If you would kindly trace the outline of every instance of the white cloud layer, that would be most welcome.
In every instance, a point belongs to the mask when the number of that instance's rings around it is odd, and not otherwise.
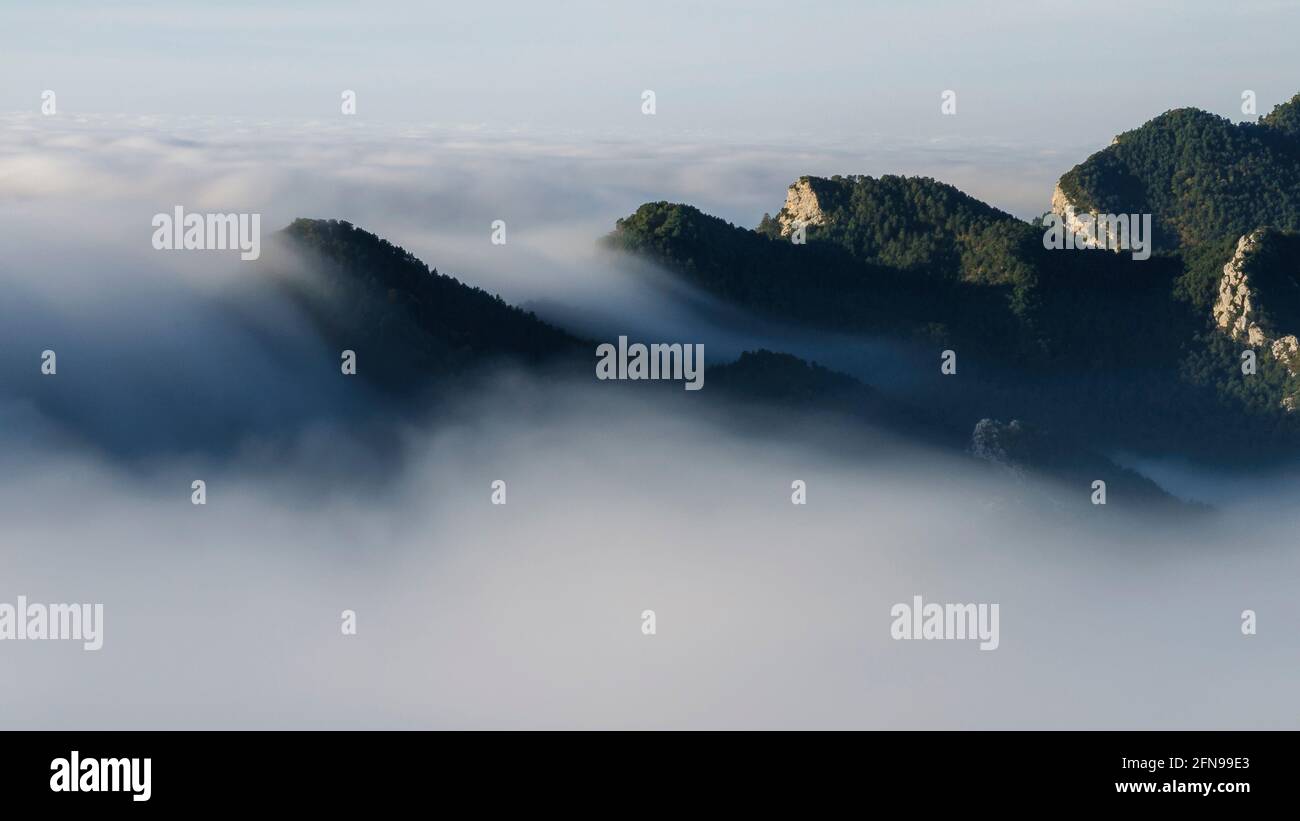
[[[761,418],[762,438],[734,424],[756,408],[702,408],[683,397],[650,399],[619,384],[571,384],[504,372],[436,422],[401,431],[398,457],[374,450],[363,400],[334,381],[305,376],[304,363],[334,357],[287,304],[238,305],[242,284],[258,270],[217,254],[171,254],[150,248],[150,216],[172,208],[261,212],[268,228],[300,216],[343,217],[396,242],[447,273],[550,313],[593,335],[624,327],[733,354],[757,341],[784,342],[786,350],[828,352],[844,341],[757,322],[596,255],[592,241],[644,200],[686,200],[749,225],[780,206],[786,184],[799,174],[948,167],[971,175],[970,189],[1003,206],[1017,196],[993,181],[1009,153],[990,148],[977,173],[919,146],[874,153],[758,145],[579,143],[468,131],[109,118],[59,122],[12,116],[0,130],[0,293],[0,599],[104,603],[105,647],[89,654],[72,642],[0,642],[0,727],[26,727],[1278,727],[1297,728],[1293,689],[1300,663],[1291,487],[1234,495],[1221,513],[1180,523],[1092,508],[1082,517],[1052,508],[1038,492],[962,459],[789,414]],[[892,642],[889,608],[910,599],[1001,604],[1001,647],[983,654],[972,642]],[[42,349],[61,351],[57,383],[36,374]],[[490,245],[490,220],[508,220],[509,244]],[[808,506],[789,504],[791,480],[809,482]],[[357,610],[359,635],[340,636],[341,610]],[[190,505],[191,479],[208,481],[208,505]],[[490,505],[489,482],[507,480],[508,505]],[[1259,635],[1240,635],[1242,610],[1258,611]],[[639,614],[657,610],[658,635],[641,635]],[[217,454],[188,446],[196,434],[223,443]],[[843,445],[829,450],[799,436],[812,430]],[[1027,179],[1057,161],[1028,160]]]

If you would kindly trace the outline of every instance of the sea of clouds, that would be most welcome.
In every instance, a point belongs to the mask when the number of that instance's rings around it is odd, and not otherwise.
[[[150,218],[179,204],[192,211],[261,212],[268,231],[301,216],[347,219],[403,246],[431,265],[594,338],[617,333],[704,343],[711,360],[765,344],[905,384],[889,346],[790,329],[727,309],[643,267],[602,256],[594,241],[645,200],[687,201],[745,226],[781,206],[786,185],[801,173],[931,173],[1025,217],[1038,212],[1063,161],[996,147],[742,145],[613,142],[450,129],[135,118],[44,119],[9,115],[0,140],[0,600],[104,603],[104,649],[86,653],[77,642],[1,642],[0,727],[858,727],[897,728],[1298,727],[1293,702],[1300,646],[1294,483],[1199,480],[1196,493],[1221,503],[1217,512],[1181,522],[1098,507],[1067,514],[1023,479],[856,426],[757,407],[731,408],[629,390],[627,384],[559,381],[506,369],[469,382],[454,406],[427,420],[391,419],[362,386],[314,366],[337,358],[294,307],[255,287],[258,268],[230,254],[153,251]],[[1000,648],[982,653],[975,642],[904,642],[890,639],[890,607],[913,599],[1000,604]],[[58,376],[39,375],[41,350],[59,352]],[[491,220],[507,220],[508,244],[490,244]],[[792,480],[808,482],[808,505],[790,504]],[[340,613],[357,611],[358,635],[341,636]],[[207,505],[190,504],[190,481],[207,481]],[[1240,614],[1257,611],[1259,635],[1242,636]],[[508,504],[492,506],[490,483],[507,482]],[[641,634],[642,610],[656,610],[658,634]],[[1024,190],[1002,183],[1014,166]]]

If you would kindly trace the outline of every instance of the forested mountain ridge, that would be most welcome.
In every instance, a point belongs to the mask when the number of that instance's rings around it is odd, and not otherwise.
[[[323,336],[341,348],[354,350],[362,364],[357,372],[386,388],[399,392],[419,391],[435,379],[494,358],[510,358],[533,363],[578,350],[580,340],[495,296],[430,268],[409,252],[347,222],[335,220],[297,219],[281,232],[292,248],[305,256],[312,271],[311,279],[282,276],[276,280],[302,306]]]
[[[1144,261],[1125,253],[1045,248],[1043,225],[1018,219],[928,177],[802,177],[789,186],[784,207],[749,231],[682,204],[648,203],[617,223],[606,243],[648,257],[704,290],[758,312],[823,328],[910,341],[925,349],[953,348],[984,369],[979,379],[957,380],[916,399],[922,405],[940,399],[963,424],[993,414],[1071,429],[1098,446],[1173,452],[1214,459],[1243,460],[1300,451],[1300,354],[1291,347],[1300,322],[1296,231],[1300,226],[1300,106],[1300,96],[1253,124],[1238,125],[1194,108],[1171,111],[1126,134],[1061,177],[1054,205],[1068,192],[1071,205],[1102,213],[1153,214],[1156,253]],[[1256,235],[1236,296],[1252,295],[1253,322],[1268,333],[1235,336],[1215,312],[1240,242]],[[1254,345],[1257,368],[1243,371],[1243,349]]]
[[[831,330],[886,335],[987,352],[1019,367],[1041,368],[1079,359],[1081,340],[1092,339],[1083,356],[1095,364],[1128,363],[1131,352],[1113,348],[1113,340],[1139,330],[1131,324],[1141,316],[1154,325],[1188,325],[1192,320],[1186,308],[1170,304],[1169,296],[1182,270],[1171,257],[1137,261],[1128,256],[1095,251],[1066,252],[1044,249],[1042,228],[1016,218],[931,178],[802,177],[789,187],[785,205],[774,218],[766,215],[756,231],[735,226],[685,204],[648,203],[618,222],[605,242],[614,248],[648,257],[713,295],[775,317]],[[1117,313],[1105,304],[1118,298],[1129,307]],[[794,242],[797,227],[803,227],[805,244]],[[1098,336],[1098,326],[1123,325]]]
[[[594,380],[595,343],[573,337],[485,292],[433,270],[409,252],[345,221],[296,219],[281,235],[306,266],[295,274],[276,268],[270,280],[293,296],[325,339],[338,348],[356,352],[360,377],[385,392],[419,400],[437,400],[443,387],[455,394],[462,379],[488,365],[511,362],[547,379],[553,376]],[[832,422],[826,431],[841,430],[834,420],[954,453],[969,450],[971,426],[941,414],[924,411],[888,396],[857,379],[784,353],[761,350],[743,354],[736,362],[711,361],[706,364],[708,389],[701,402],[669,382],[623,383],[610,390],[633,390],[663,402],[675,402],[682,412],[711,414],[723,424],[762,436],[774,411],[784,418],[791,412]],[[1166,503],[1170,498],[1152,483],[1120,467],[1073,437],[1025,427],[1026,435],[974,454],[1014,471],[1040,475],[1070,488],[1088,477],[1106,477],[1130,504]],[[731,228],[692,209],[651,211],[668,219],[667,236],[683,239],[683,248],[709,249],[713,231],[729,232]],[[809,443],[843,452],[846,443],[821,436],[822,425],[808,429]],[[827,258],[858,272],[861,264],[826,244]],[[425,413],[439,403],[419,401],[397,405]],[[983,429],[1002,428],[988,419]],[[692,236],[703,245],[693,247],[687,240]],[[853,447],[870,447],[870,437]],[[790,247],[783,241],[772,248]]]
[[[788,238],[797,224],[811,226],[820,240],[842,247],[858,260],[915,273],[920,276],[985,284],[1019,284],[1033,281],[1036,233],[1031,226],[947,184],[930,178],[887,175],[877,179],[867,176],[801,177],[788,189],[786,203],[774,219],[765,216],[758,231]]]
[[[1257,228],[1267,226],[1290,231],[1300,230],[1300,99],[1299,95],[1254,123],[1234,123],[1225,118],[1194,108],[1173,109],[1135,129],[1119,135],[1110,145],[1063,174],[1056,187],[1064,202],[1082,211],[1101,213],[1153,213],[1157,250],[1173,250],[1228,238],[1236,239]]]

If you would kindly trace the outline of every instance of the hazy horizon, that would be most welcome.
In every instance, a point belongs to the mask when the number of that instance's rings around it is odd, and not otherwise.
[[[510,0],[490,7],[376,0],[360,16],[349,2],[225,3],[218,8],[199,3],[126,2],[108,9],[87,0],[51,5],[6,7],[0,34],[0,111],[37,111],[42,90],[55,89],[66,114],[89,113],[335,118],[342,89],[357,91],[357,119],[375,122],[419,122],[586,135],[662,136],[703,135],[726,139],[773,139],[795,145],[802,139],[995,140],[1041,149],[1067,142],[1102,146],[1114,135],[1173,107],[1195,106],[1239,120],[1242,90],[1255,90],[1261,115],[1299,91],[1280,78],[1300,76],[1300,62],[1291,35],[1300,23],[1300,8],[1274,0],[1126,3],[1108,0],[1068,13],[1025,1],[973,4],[949,0],[810,3],[794,7],[766,0],[700,4],[671,0],[643,7],[586,1],[554,8]],[[940,116],[940,94],[950,88],[958,93],[958,116]],[[657,116],[641,116],[641,93],[650,88],[658,97]]]

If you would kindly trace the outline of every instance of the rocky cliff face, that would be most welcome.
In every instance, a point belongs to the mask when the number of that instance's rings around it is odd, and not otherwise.
[[[782,236],[789,236],[799,225],[808,226],[825,225],[826,216],[813,184],[812,179],[808,177],[801,177],[788,188],[786,201],[777,218]]]
[[[1241,237],[1231,260],[1224,266],[1219,288],[1218,298],[1212,310],[1216,326],[1225,332],[1234,340],[1245,340],[1250,346],[1263,346],[1267,340],[1264,330],[1258,323],[1258,313],[1249,277],[1245,271],[1247,261],[1256,250],[1262,237],[1261,232],[1257,231]]]
[[[1077,215],[1082,211],[1086,212],[1086,209],[1082,209],[1067,196],[1058,183],[1054,188],[1051,201],[1051,211],[1063,218],[1066,229],[1071,232],[1077,234],[1084,230],[1084,225]]]
[[[1240,238],[1232,258],[1224,267],[1220,281],[1218,297],[1212,309],[1213,318],[1217,327],[1234,340],[1241,341],[1252,347],[1265,348],[1272,357],[1284,366],[1293,378],[1300,374],[1300,341],[1295,334],[1285,334],[1274,328],[1264,319],[1259,284],[1250,274],[1251,265],[1265,243],[1267,235],[1264,230],[1256,230]],[[1282,397],[1281,404],[1288,412],[1300,407],[1300,393],[1293,392]]]
[[[1071,200],[1058,183],[1054,188],[1052,197],[1051,210],[1062,217],[1066,229],[1076,235],[1076,244],[1082,236],[1090,238],[1087,245],[1119,249],[1118,242],[1111,242],[1117,238],[1110,237],[1109,223],[1103,220],[1092,222],[1085,222],[1079,215],[1095,215],[1091,209],[1083,207]]]

